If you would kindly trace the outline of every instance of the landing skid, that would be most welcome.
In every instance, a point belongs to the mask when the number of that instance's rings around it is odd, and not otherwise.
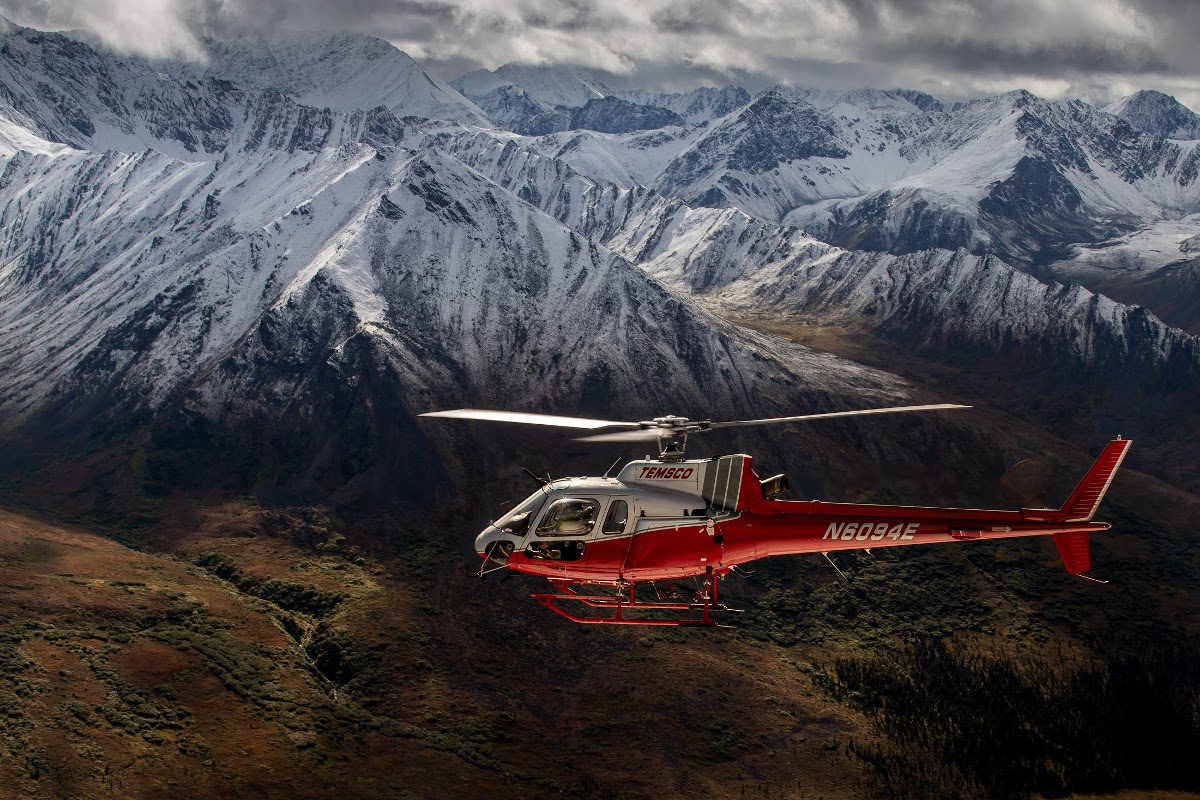
[[[712,612],[727,612],[740,613],[740,609],[730,608],[718,602],[717,589],[718,578],[710,568],[706,575],[703,587],[691,602],[647,601],[636,600],[636,583],[629,581],[615,582],[611,581],[599,582],[550,579],[557,591],[548,593],[537,593],[530,595],[545,607],[567,619],[580,624],[601,625],[632,625],[670,627],[732,627],[720,624],[711,617]],[[610,613],[605,616],[583,616],[572,613],[558,604],[565,602],[575,602],[594,609],[602,609]],[[630,611],[667,611],[692,613],[694,617],[687,619],[634,616],[625,616]],[[580,594],[574,586],[603,586],[616,586],[616,594]]]

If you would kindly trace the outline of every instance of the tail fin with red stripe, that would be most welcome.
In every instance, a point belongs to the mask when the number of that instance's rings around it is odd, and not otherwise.
[[[1116,439],[1108,444],[1063,505],[1056,517],[1063,522],[1086,522],[1092,519],[1131,445],[1131,440]],[[1052,537],[1066,569],[1070,574],[1086,578],[1091,567],[1089,533],[1085,531],[1056,533]]]
[[[1063,521],[1079,522],[1091,520],[1110,485],[1130,446],[1133,441],[1118,438],[1108,444],[1071,494],[1060,510],[1060,514]]]
[[[1091,570],[1089,533],[1085,531],[1052,534],[1053,539],[1067,572],[1073,575],[1082,575]]]

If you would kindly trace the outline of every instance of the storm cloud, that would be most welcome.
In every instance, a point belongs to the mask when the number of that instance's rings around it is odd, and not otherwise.
[[[703,84],[736,82],[755,89],[775,82],[816,87],[893,86],[921,89],[950,100],[1022,87],[1049,97],[1078,96],[1097,101],[1114,98],[1138,88],[1156,88],[1174,94],[1194,107],[1200,106],[1200,49],[1194,46],[1200,27],[1200,0],[795,0],[643,0],[617,3],[594,0],[357,0],[335,3],[301,0],[0,0],[0,11],[16,22],[40,28],[87,28],[110,45],[147,56],[202,58],[203,40],[253,30],[298,29],[365,32],[386,38],[446,79],[478,66],[492,68],[507,62],[573,65],[603,72],[612,82],[684,89]]]

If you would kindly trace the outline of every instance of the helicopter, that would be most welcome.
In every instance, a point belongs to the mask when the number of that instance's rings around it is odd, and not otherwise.
[[[1109,530],[1112,526],[1092,519],[1133,441],[1119,437],[1109,442],[1061,507],[1007,510],[868,504],[778,499],[790,487],[786,473],[760,479],[748,454],[734,454],[701,459],[685,459],[687,437],[718,429],[868,415],[967,409],[966,405],[945,403],[850,410],[751,420],[715,421],[672,416],[629,422],[499,410],[461,409],[427,412],[423,417],[531,424],[588,430],[578,442],[658,442],[659,457],[629,461],[616,476],[539,479],[540,488],[486,527],[475,539],[475,550],[483,560],[479,575],[501,570],[545,577],[554,590],[531,595],[544,607],[579,624],[717,627],[715,612],[735,612],[719,600],[719,581],[747,563],[772,556],[820,552],[837,570],[829,552],[1050,535],[1069,574],[1100,583],[1091,576],[1090,534]],[[698,590],[678,581],[702,577]],[[657,584],[671,581],[665,594]]]

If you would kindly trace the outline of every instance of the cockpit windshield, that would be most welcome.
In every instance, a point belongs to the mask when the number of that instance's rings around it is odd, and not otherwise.
[[[548,498],[548,493],[544,489],[540,489],[519,504],[493,523],[494,527],[500,529],[509,529],[513,535],[519,537],[525,534],[532,519],[536,517]]]

